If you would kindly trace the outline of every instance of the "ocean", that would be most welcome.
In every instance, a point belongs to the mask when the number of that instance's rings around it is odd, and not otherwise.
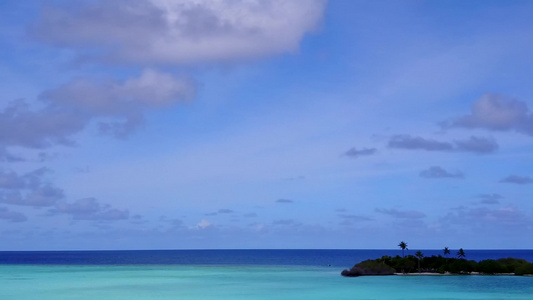
[[[53,299],[74,299],[78,300],[99,299],[163,299],[199,300],[214,299],[307,299],[440,299],[533,299],[533,277],[509,276],[385,276],[348,278],[340,276],[342,269],[349,268],[359,261],[376,258],[385,255],[402,254],[399,250],[171,250],[167,251],[68,251],[46,252],[0,252],[0,300]],[[477,260],[492,258],[515,257],[533,261],[533,250],[466,250],[467,258]],[[441,250],[422,250],[425,256],[438,255]]]

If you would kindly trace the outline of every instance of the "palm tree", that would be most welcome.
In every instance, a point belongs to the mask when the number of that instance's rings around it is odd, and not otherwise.
[[[451,253],[448,247],[444,247],[443,251],[446,258],[445,259],[445,271],[448,267],[448,257],[450,254]]]
[[[444,247],[443,251],[445,256],[446,256],[447,258],[450,253],[450,251],[448,247]]]
[[[407,246],[408,246],[406,242],[402,241],[397,245],[402,249],[402,256],[405,257],[404,252],[404,250],[408,250]]]
[[[417,251],[415,254],[415,255],[418,259],[418,268],[420,274],[420,264],[421,260],[424,256],[421,251]]]
[[[466,255],[463,249],[461,247],[457,253],[457,257],[459,258],[463,258],[467,256]]]

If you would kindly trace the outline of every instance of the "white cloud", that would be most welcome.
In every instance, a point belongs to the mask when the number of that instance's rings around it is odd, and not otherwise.
[[[110,133],[118,137],[125,137],[138,127],[143,121],[143,114],[149,110],[166,108],[177,102],[191,99],[195,93],[195,86],[191,80],[183,78],[176,78],[172,75],[151,70],[146,70],[137,78],[133,78],[123,81],[108,80],[104,81],[94,81],[83,79],[75,80],[56,89],[47,91],[41,95],[41,99],[52,107],[57,107],[88,121],[93,118],[104,117],[116,118],[115,120],[100,123],[100,128],[103,133]]]
[[[0,148],[12,146],[19,146],[31,148],[44,148],[56,144],[70,145],[72,142],[69,137],[83,128],[86,121],[83,117],[50,107],[40,110],[32,110],[27,102],[23,100],[16,100],[9,103],[7,107],[0,111]]]
[[[202,219],[196,226],[196,228],[200,229],[204,229],[208,228],[212,226],[212,225],[213,224],[208,221],[204,219]]]
[[[481,128],[492,130],[514,130],[529,135],[533,135],[533,116],[529,111],[527,103],[497,94],[485,94],[474,103],[470,114],[455,119],[443,125],[450,127]]]
[[[45,6],[31,31],[41,41],[62,47],[84,49],[86,54],[116,61],[124,61],[144,63],[185,63],[212,62],[255,58],[276,54],[297,51],[299,43],[305,34],[316,28],[324,12],[326,0],[152,0],[117,0],[115,1],[96,1],[80,7],[75,5],[61,6]]]
[[[194,85],[188,79],[174,78],[172,75],[151,70],[146,70],[137,78],[132,78],[121,82],[112,80],[102,81],[95,81],[84,79],[75,80],[56,89],[47,91],[42,94],[41,98],[52,106],[59,106],[90,115],[112,116],[116,115],[121,116],[134,114],[141,109],[164,107],[183,99],[191,98],[195,93]]]
[[[178,78],[166,73],[159,72],[152,70],[146,70],[138,77],[129,79],[124,81],[108,80],[97,81],[85,79],[74,80],[58,88],[46,91],[41,94],[39,99],[45,106],[39,110],[32,110],[29,104],[22,100],[12,101],[0,114],[0,150],[6,147],[17,146],[32,148],[44,148],[59,144],[68,145],[74,144],[70,137],[83,130],[93,119],[101,120],[100,129],[103,133],[111,134],[117,137],[125,137],[141,125],[145,112],[150,110],[166,108],[179,102],[191,99],[195,93],[195,84],[187,78]]]

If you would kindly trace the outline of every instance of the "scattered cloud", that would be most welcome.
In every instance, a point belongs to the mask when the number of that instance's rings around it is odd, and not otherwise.
[[[499,182],[504,183],[509,183],[523,185],[529,184],[533,183],[533,179],[532,178],[528,176],[510,175],[500,180]]]
[[[406,219],[417,219],[424,218],[427,216],[423,213],[418,211],[411,210],[407,211],[402,211],[395,209],[386,209],[376,208],[375,211],[379,213],[391,216],[395,218]]]
[[[492,138],[478,137],[472,136],[468,139],[464,140],[457,140],[453,142],[442,142],[440,141],[407,135],[396,135],[391,137],[388,143],[388,148],[393,148],[411,150],[420,150],[440,152],[470,152],[480,154],[492,153],[497,150],[499,146],[496,141]]]
[[[501,199],[505,198],[504,197],[498,194],[492,193],[494,194],[481,194],[476,197],[480,199],[480,203],[483,204],[499,204]]]
[[[368,156],[373,155],[377,153],[377,149],[373,148],[363,148],[361,149],[351,148],[344,153],[344,155],[353,158],[357,158],[361,156]]]
[[[184,222],[180,219],[172,219],[170,223],[173,228],[183,228],[184,226]]]
[[[59,201],[64,198],[63,190],[52,186],[46,185],[35,189],[27,193],[16,192],[8,193],[4,193],[0,194],[0,202],[2,203],[14,205],[29,206],[37,208],[40,207],[49,207],[55,205]]]
[[[486,228],[484,226],[494,226],[500,228],[503,226],[510,227],[521,226],[527,226],[531,227],[533,225],[527,215],[520,210],[513,206],[508,206],[491,209],[486,207],[479,207],[473,208],[463,207],[457,208],[450,212],[440,220],[444,223],[472,227]]]
[[[22,162],[26,160],[24,158],[17,155],[15,155],[7,151],[1,143],[0,145],[0,162],[5,162],[9,163]]]
[[[277,54],[297,51],[304,35],[317,27],[325,10],[326,0],[304,0],[298,1],[272,0],[264,1],[198,0],[173,1],[167,0],[118,0],[114,1],[96,1],[86,2],[81,5],[56,5],[48,4],[44,6],[37,21],[30,28],[31,35],[42,42],[59,47],[75,49],[84,54],[80,59],[98,60],[108,62],[125,62],[147,64],[180,64],[245,60]]]
[[[65,202],[57,204],[54,208],[49,210],[50,215],[63,214],[67,214],[72,216],[74,220],[84,220],[107,221],[112,221],[129,219],[129,211],[125,210],[120,210],[113,208],[109,205],[99,203],[95,198],[83,198],[70,203]]]
[[[488,154],[500,149],[495,138],[464,130],[476,128],[499,137],[494,131],[517,133],[527,139],[533,135],[533,116],[526,102],[494,94],[485,94],[474,103],[471,110],[454,114],[442,127],[459,129],[461,136],[433,135],[407,131],[412,134],[396,135],[398,128],[425,128],[418,120],[377,119],[372,116],[364,116],[353,123],[353,106],[343,102],[345,114],[323,112],[324,105],[303,97],[304,105],[292,105],[285,114],[241,119],[217,118],[235,108],[246,110],[250,104],[235,100],[228,106],[212,103],[211,98],[222,95],[245,95],[249,90],[228,93],[227,84],[247,87],[247,79],[258,82],[266,76],[255,67],[236,74],[212,73],[209,66],[237,64],[275,55],[297,52],[304,37],[320,25],[327,0],[83,0],[79,1],[46,1],[30,16],[23,11],[16,12],[17,23],[8,20],[10,40],[5,51],[13,54],[3,71],[14,74],[5,87],[10,99],[19,92],[39,95],[32,100],[3,100],[0,110],[0,163],[18,169],[0,169],[0,222],[24,222],[36,212],[48,212],[49,219],[41,216],[18,229],[21,235],[33,236],[28,244],[6,243],[7,247],[61,247],[70,243],[79,247],[114,236],[122,243],[125,231],[135,247],[142,238],[149,242],[158,233],[163,243],[145,243],[154,247],[174,247],[176,235],[190,248],[201,239],[212,241],[213,247],[233,245],[275,246],[306,241],[313,246],[318,235],[332,241],[329,246],[341,241],[363,240],[369,236],[394,235],[395,228],[416,237],[415,227],[430,228],[435,220],[430,218],[431,202],[402,208],[391,204],[403,186],[398,184],[403,170],[414,168],[422,178],[463,178],[465,171],[472,182],[457,192],[471,196],[469,206],[452,211],[445,219],[456,227],[480,226],[474,234],[489,232],[483,225],[528,226],[514,232],[517,236],[532,230],[530,205],[521,210],[512,206],[500,207],[500,202],[527,203],[533,177],[516,175],[525,164],[516,163],[516,158],[527,162],[528,146],[523,139],[504,139],[512,145],[501,150],[506,154],[465,163],[476,170],[455,170],[444,159],[421,165],[420,155],[402,155],[432,153],[433,158],[462,153]],[[229,160],[263,160],[261,165],[254,164],[254,176],[238,170],[210,190],[233,190],[243,178],[253,184],[236,194],[236,201],[245,205],[233,211],[227,203],[211,206],[209,217],[198,215],[202,205],[186,205],[166,212],[170,217],[157,222],[157,210],[170,203],[168,199],[146,204],[146,216],[132,215],[121,203],[142,201],[143,193],[123,189],[125,194],[106,204],[99,198],[68,199],[66,191],[84,192],[77,179],[69,176],[79,177],[96,189],[110,186],[104,176],[128,174],[139,189],[146,186],[146,180],[157,180],[158,195],[178,189],[184,194],[194,193],[197,185],[205,185],[204,179],[222,177],[211,166],[224,169],[227,149],[246,149]],[[79,148],[74,155],[63,155],[59,146],[77,146],[79,134],[85,130],[98,130],[100,134],[124,139],[143,126],[152,111],[170,109],[195,97],[199,86],[193,79],[176,75],[181,71],[190,72],[203,81],[214,83],[214,90],[206,91],[205,103],[182,112],[186,116],[177,133],[183,138],[169,140],[170,144],[147,161],[143,156],[151,151],[133,151],[118,163],[97,168],[90,174],[73,174],[73,166],[82,166],[94,158],[94,154]],[[327,136],[311,128],[319,109],[328,133],[333,128],[356,128],[383,130],[375,140],[402,157],[389,156],[380,164],[354,171],[323,155],[316,143],[334,148],[347,139],[342,134]],[[263,210],[253,198],[254,185],[259,177],[293,181],[273,185],[273,193],[291,198],[266,200],[279,212],[302,206],[310,211],[300,218]],[[497,193],[478,194],[481,177],[475,179],[473,174],[490,173],[510,160],[507,171],[496,176],[495,181],[524,185],[523,194],[509,195],[509,202]],[[298,59],[290,62],[289,68],[308,65],[308,60],[319,61],[318,65],[336,66],[341,55],[333,48],[316,47],[324,44],[313,40]],[[524,32],[508,26],[497,55],[515,58],[526,52]],[[380,194],[381,205],[366,216],[352,210],[334,209],[345,205],[354,191],[364,196]],[[404,69],[395,59],[410,65],[424,64],[436,58],[441,61],[450,52],[439,48],[435,53],[391,58],[384,52],[374,58]],[[376,158],[383,149],[373,144],[356,144],[354,148],[337,148],[338,154],[355,159]],[[42,80],[52,70],[62,69],[65,58],[74,58],[74,63],[88,64],[60,75],[76,75],[59,86],[49,86],[58,78]],[[70,231],[72,237],[86,231],[96,238],[63,239],[61,245],[40,235],[47,231]],[[404,111],[412,111],[421,98],[414,89],[404,95],[394,93]],[[106,161],[140,144],[148,145],[144,135],[122,147],[112,147]],[[29,172],[35,165],[57,164],[63,186],[49,180],[50,171],[44,168]],[[300,146],[311,150],[289,165],[278,167],[282,157],[273,152],[280,150],[285,155],[301,153]],[[306,205],[305,194],[332,194],[328,205]],[[390,88],[379,88],[368,75],[369,88],[368,99],[388,97]],[[17,42],[18,28],[27,28],[31,38],[41,42],[28,48]],[[248,133],[260,127],[268,129],[260,135],[265,142],[250,151]],[[268,125],[281,122],[291,119],[285,136],[270,134]],[[354,227],[341,228],[347,235],[334,235],[338,222],[365,226],[353,239]],[[323,81],[324,73],[316,70],[301,70],[313,76],[290,75],[307,80]],[[168,179],[163,171],[186,168],[189,175]],[[166,166],[144,175],[135,171],[147,164]],[[304,235],[307,222],[329,227],[325,231],[307,229],[309,236]],[[238,218],[243,224],[257,221],[252,230],[228,223]],[[340,101],[353,95],[353,88],[339,89]],[[356,20],[364,20],[374,8],[365,6]],[[362,31],[346,40],[347,45],[368,34]],[[353,177],[367,177],[364,185],[353,186]],[[411,80],[405,77],[389,79],[393,86]],[[277,98],[272,105],[281,107],[290,93]],[[513,230],[493,235],[503,243]],[[168,128],[170,118],[160,118],[158,128]],[[483,35],[492,43],[500,37],[487,31]],[[383,41],[377,40],[361,51],[370,52]],[[215,131],[223,128],[224,144],[220,145]],[[371,111],[375,101],[363,101],[363,109]],[[464,200],[459,196],[450,198],[450,207]],[[71,223],[72,228],[62,228],[61,223],[67,220],[81,220]],[[478,77],[493,73],[484,64]],[[432,119],[442,111],[434,111],[425,116],[425,120]],[[417,36],[406,34],[401,41],[417,40]],[[129,223],[144,224],[131,231],[127,227]],[[338,31],[334,38],[346,38],[346,32]],[[319,219],[313,217],[319,209],[326,211]],[[464,66],[469,56],[462,55],[460,65]],[[199,166],[197,157],[210,157]],[[25,74],[39,66],[39,74]],[[394,225],[372,222],[380,218]],[[74,172],[87,173],[89,168],[78,168]],[[520,74],[504,68],[499,73]],[[468,54],[477,53],[468,42]],[[319,40],[329,40],[333,37],[328,33]],[[517,64],[509,61],[498,65],[512,66]],[[268,62],[259,69],[272,69]],[[473,82],[458,80],[465,87]],[[435,236],[454,235],[444,231]],[[214,115],[207,123],[202,117]],[[347,15],[331,15],[340,20]],[[249,78],[250,72],[262,78]],[[30,26],[24,23],[36,17]],[[216,80],[222,75],[228,82]],[[264,88],[276,85],[274,80]],[[330,115],[338,118],[331,123]],[[130,220],[110,224],[116,220]]]
[[[512,130],[529,135],[533,135],[533,114],[529,111],[527,103],[501,95],[495,94],[485,94],[474,103],[470,114],[443,123],[444,127],[480,128],[491,130],[500,131]]]
[[[213,226],[212,223],[204,219],[202,219],[196,226],[197,229],[205,229],[209,228]]]
[[[190,80],[151,70],[145,70],[140,77],[121,81],[110,80],[102,81],[95,81],[84,79],[75,80],[58,88],[43,92],[39,98],[44,107],[39,110],[32,110],[27,102],[23,100],[11,101],[0,114],[0,148],[4,149],[10,146],[20,146],[28,148],[44,148],[56,145],[73,146],[74,142],[71,137],[85,128],[88,123],[93,120],[99,120],[100,132],[122,138],[127,136],[143,123],[143,114],[149,110],[168,107],[178,102],[193,98],[195,91],[194,84]]]
[[[438,166],[433,166],[425,170],[421,171],[419,175],[424,178],[432,178],[430,179],[439,178],[462,178],[464,177],[463,173],[458,171],[452,172],[450,172]]]
[[[41,168],[21,175],[11,171],[0,171],[0,203],[15,205],[37,207],[49,207],[54,205],[65,197],[63,190],[54,186],[44,178],[51,171],[45,168]]]
[[[207,216],[215,216],[221,214],[230,214],[234,213],[234,211],[230,209],[220,209],[216,212],[215,212],[204,214]]]
[[[10,222],[15,222],[15,223],[27,221],[27,217],[23,214],[19,212],[11,211],[8,208],[4,207],[0,207],[0,219],[2,220],[6,220]]]
[[[0,188],[3,189],[17,189],[24,188],[27,184],[25,180],[16,173],[14,172],[4,171],[0,170]]]
[[[184,225],[184,221],[182,219],[174,218],[169,218],[165,216],[160,216],[158,220],[159,222],[163,222],[164,223],[169,224],[171,229],[183,229],[188,228]],[[157,228],[169,228],[166,226],[160,226]],[[133,216],[132,219],[134,218]]]
[[[192,99],[195,93],[195,86],[191,79],[183,78],[177,78],[172,75],[148,69],[143,72],[138,78],[131,78],[124,81],[106,80],[98,81],[83,79],[77,79],[58,88],[42,93],[40,99],[51,107],[56,107],[61,110],[84,121],[80,126],[85,126],[91,119],[100,119],[99,128],[101,133],[113,135],[117,137],[125,137],[142,124],[144,112],[155,109],[167,108],[181,101]],[[111,118],[112,121],[102,121],[103,118]]]
[[[466,152],[470,152],[482,154],[495,152],[499,147],[496,141],[492,138],[479,137],[471,136],[468,140],[463,140],[455,141],[456,149],[458,151]]]
[[[52,172],[46,168],[42,168],[20,175],[14,172],[0,171],[0,203],[21,206],[29,206],[35,208],[49,207],[48,211],[50,215],[65,214],[71,215],[74,220],[105,220],[109,221],[126,219],[130,218],[128,210],[119,210],[107,205],[99,203],[95,198],[87,198],[78,200],[71,203],[65,201],[65,196],[63,190],[55,186],[46,179],[47,174]],[[16,215],[10,211],[9,215]]]
[[[302,224],[293,219],[280,219],[272,222],[273,225],[278,226],[290,226],[294,227],[301,226]]]
[[[371,221],[375,220],[371,218],[366,216],[350,214],[338,214],[338,216],[346,222],[352,223],[353,222],[357,222]],[[345,222],[344,224],[346,224]]]
[[[59,157],[59,154],[55,153],[39,152],[38,155],[38,161],[42,163],[45,162],[47,162],[55,160]]]
[[[55,145],[73,145],[74,143],[69,137],[82,130],[86,122],[84,118],[68,112],[62,109],[52,106],[46,107],[38,111],[31,110],[29,104],[23,100],[15,100],[8,103],[7,107],[0,113],[0,147],[4,148],[10,146],[20,146],[30,148],[43,148]]]
[[[289,199],[278,199],[277,198],[276,203],[287,204],[294,203],[294,201]]]
[[[453,151],[453,144],[446,142],[442,142],[430,139],[426,139],[421,137],[415,137],[408,135],[396,135],[392,136],[388,143],[388,148],[393,148],[413,150],[440,151]]]

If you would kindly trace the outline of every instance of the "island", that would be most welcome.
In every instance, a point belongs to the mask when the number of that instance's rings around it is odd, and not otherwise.
[[[423,275],[452,274],[469,275],[473,274],[486,275],[533,275],[533,263],[527,261],[523,259],[512,258],[492,259],[482,260],[478,262],[473,260],[467,260],[463,257],[459,258],[452,258],[444,257],[440,255],[436,256],[426,257],[417,252],[416,256],[411,255],[403,256],[398,255],[394,257],[388,256],[383,256],[377,259],[363,261],[355,265],[350,270],[346,269],[341,272],[341,276],[351,277],[375,275],[379,276],[388,275]]]

